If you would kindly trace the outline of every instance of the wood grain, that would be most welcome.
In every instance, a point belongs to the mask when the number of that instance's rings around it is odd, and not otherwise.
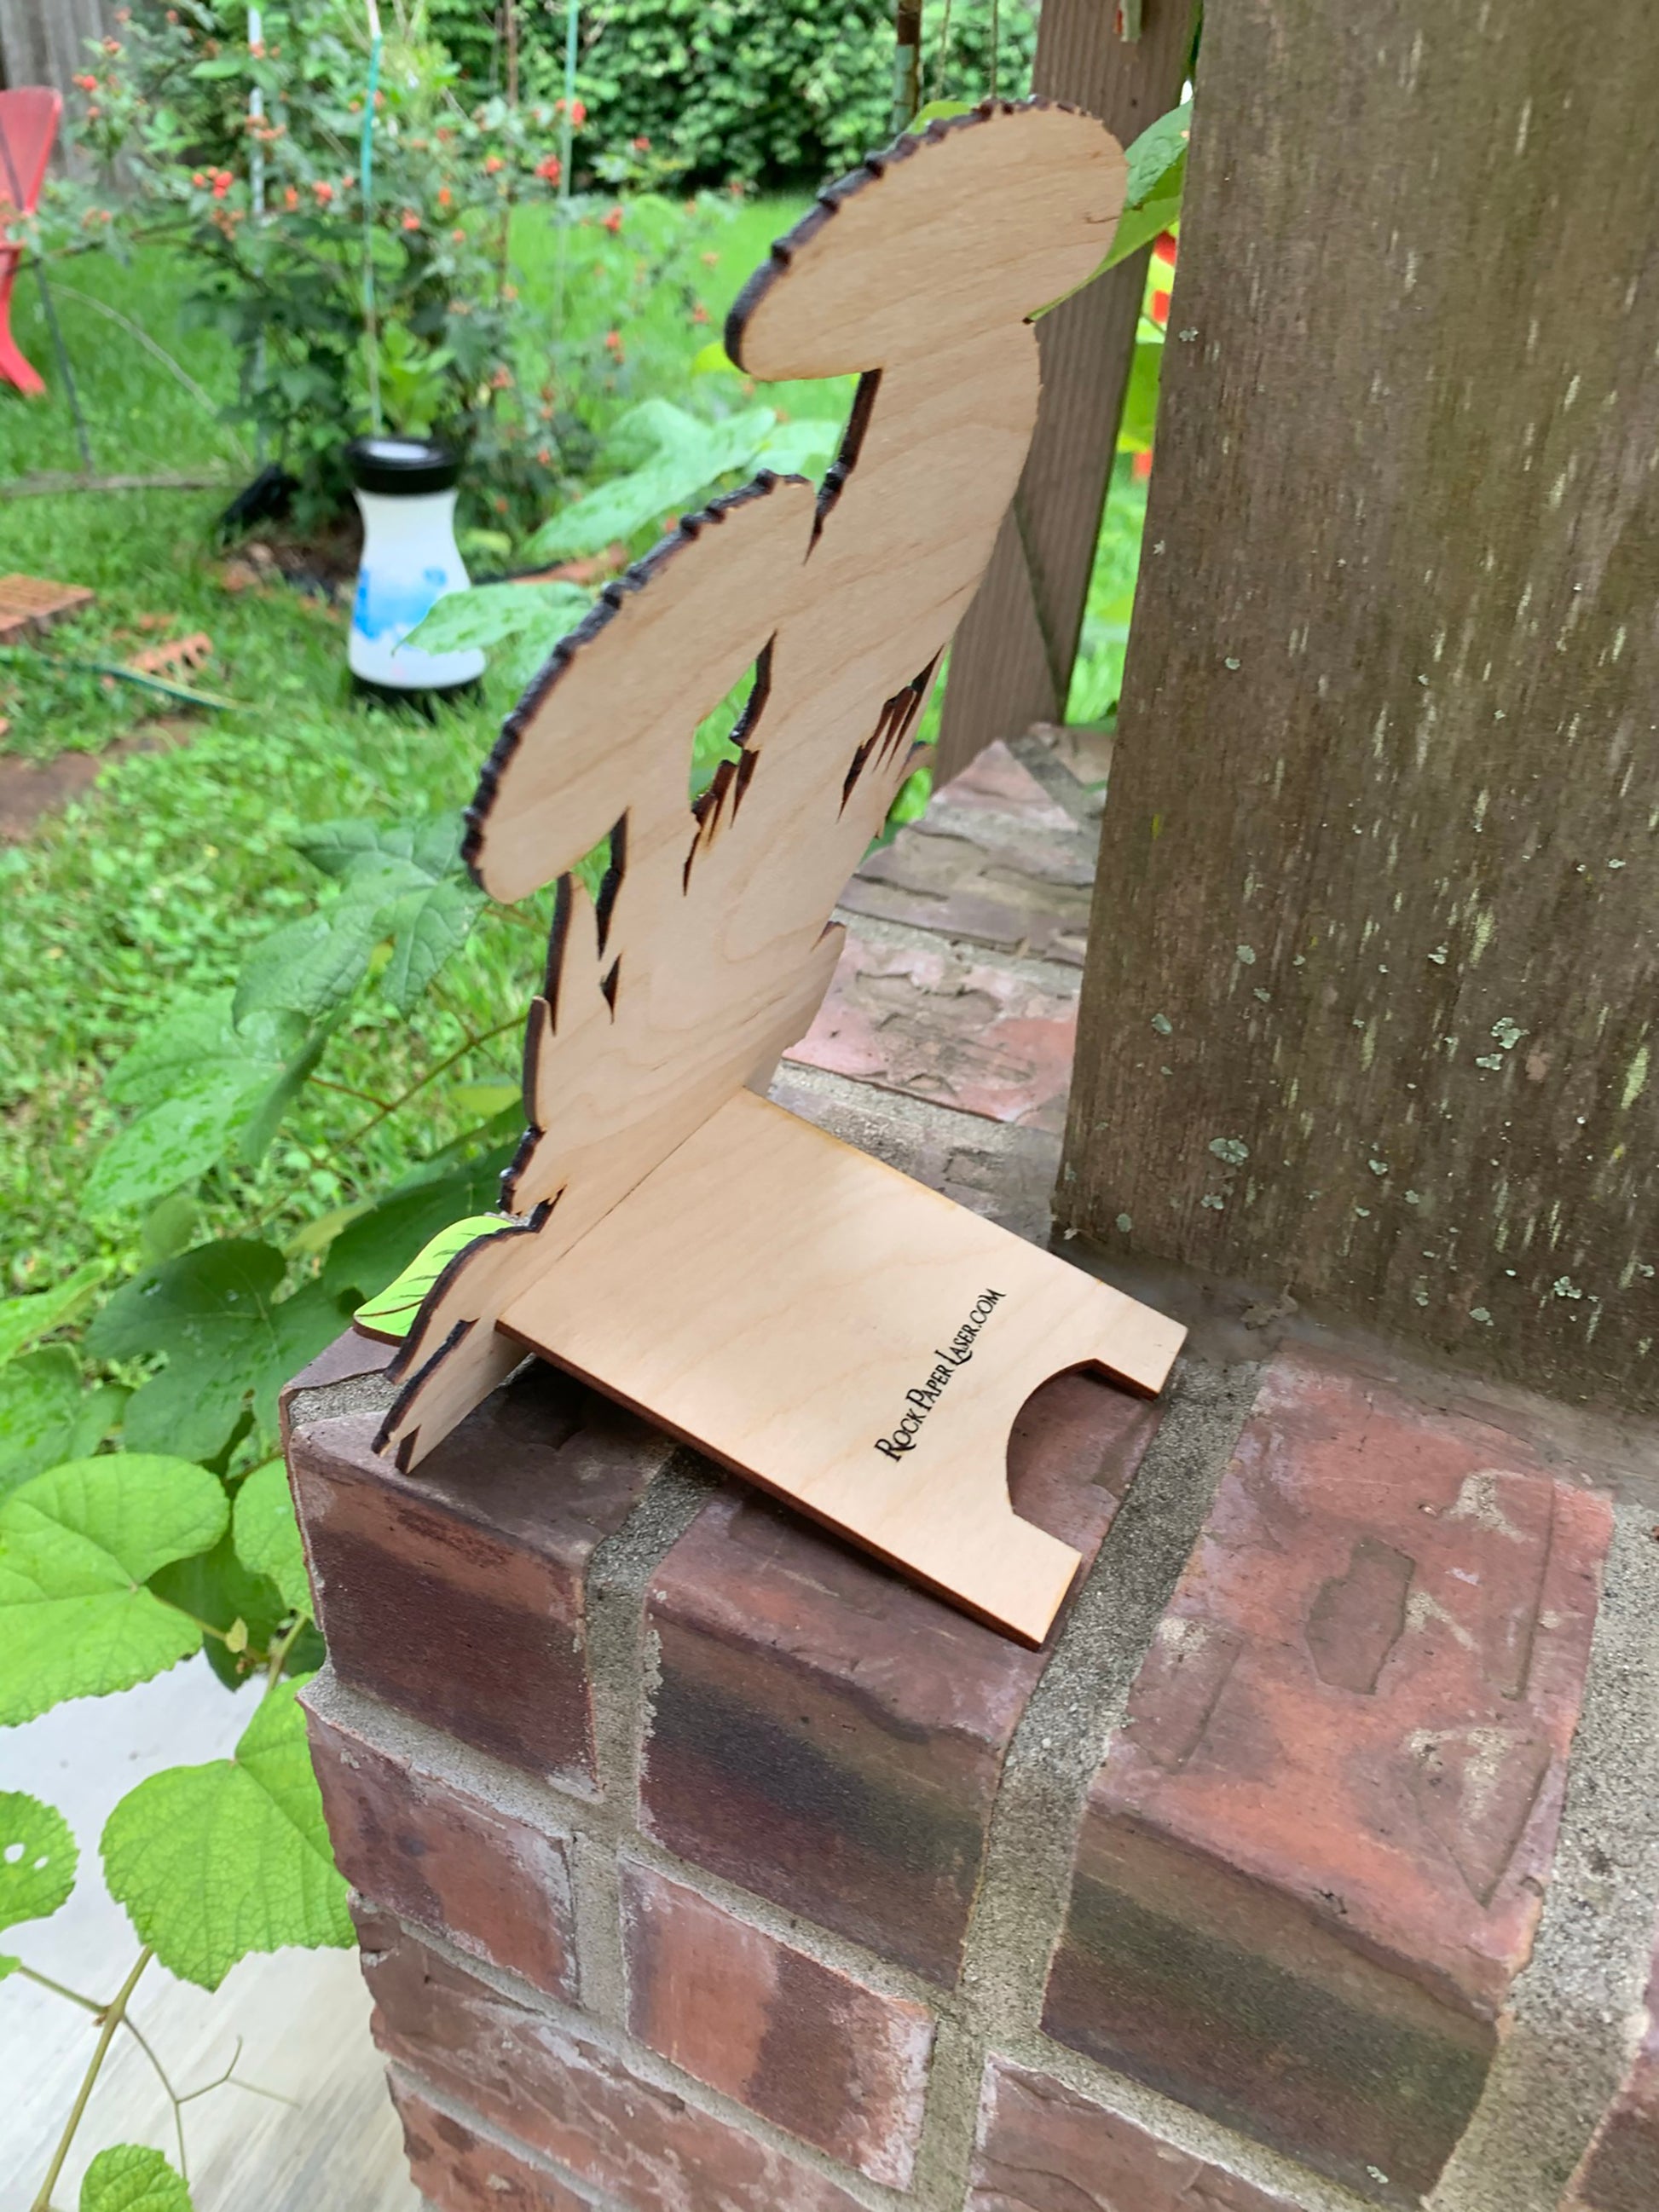
[[[1036,410],[1039,360],[1028,316],[1097,266],[1122,203],[1124,160],[1097,121],[1055,106],[986,105],[974,115],[907,139],[824,195],[743,291],[726,328],[732,359],[768,380],[856,373],[861,380],[839,459],[822,489],[769,476],[681,525],[561,646],[501,736],[470,812],[466,855],[484,889],[507,901],[559,882],[544,991],[532,1007],[524,1061],[528,1131],[503,1188],[518,1223],[467,1248],[432,1287],[392,1370],[404,1386],[378,1440],[411,1467],[533,1346],[1018,1636],[1040,1642],[1076,1570],[1076,1554],[1011,1510],[1006,1443],[1018,1407],[1054,1371],[1090,1362],[1147,1391],[1160,1387],[1182,1334],[1176,1326],[748,1093],[811,1024],[842,949],[832,908],[893,801],[943,650],[979,582],[1023,463]],[[686,799],[692,732],[750,672],[736,754],[693,807]],[[608,836],[609,871],[592,901],[571,872]]]
[[[1150,1395],[1162,1388],[1183,1334],[1180,1327],[765,1100],[739,1092],[554,1267],[538,1273],[502,1310],[503,1329],[1022,1640],[1041,1644],[1079,1565],[1073,1548],[1014,1515],[1006,1488],[1006,1446],[1012,1423],[1032,1391],[1058,1371],[1088,1365]]]
[[[988,743],[1064,717],[1144,291],[1148,252],[1137,253],[1038,323],[1042,397],[1030,453],[985,578],[953,643],[935,765],[935,785],[950,781]],[[1194,23],[1191,0],[1146,0],[1141,38],[1131,44],[1115,35],[1113,9],[1098,0],[1043,0],[1033,72],[1033,88],[1097,115],[1125,145],[1180,100]]]
[[[1151,511],[1098,879],[1060,1206],[1101,1243],[1277,1288],[1561,1396],[1659,1411],[1655,1007],[1659,991],[1659,165],[1650,158],[1659,50],[1644,18],[1605,7],[1565,42],[1547,0],[1517,0],[1500,15],[1389,0],[1349,15],[1298,0],[1232,0],[1209,11]]]

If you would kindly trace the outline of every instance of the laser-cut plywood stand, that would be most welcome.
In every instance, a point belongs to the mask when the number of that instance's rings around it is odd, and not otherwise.
[[[1005,1461],[1011,1422],[1034,1388],[1060,1370],[1091,1365],[1148,1395],[1161,1388],[1183,1334],[1176,1325],[768,1103],[762,1094],[778,1055],[808,1029],[841,950],[832,906],[890,806],[942,653],[980,580],[1020,474],[1038,403],[1037,344],[1026,317],[1084,282],[1104,255],[1124,198],[1124,157],[1102,125],[1066,108],[996,104],[902,142],[824,196],[745,288],[726,328],[732,358],[764,380],[861,373],[843,449],[823,489],[769,475],[683,524],[565,640],[502,733],[471,811],[468,857],[484,888],[507,901],[559,880],[544,994],[532,1004],[525,1048],[528,1131],[503,1190],[514,1222],[469,1247],[434,1285],[398,1361],[404,1386],[379,1440],[411,1466],[534,1348],[1019,1638],[1041,1642],[1078,1566],[1075,1553],[1012,1511]],[[695,726],[753,667],[738,757],[688,811],[686,765]],[[568,871],[609,833],[613,864],[594,904]]]

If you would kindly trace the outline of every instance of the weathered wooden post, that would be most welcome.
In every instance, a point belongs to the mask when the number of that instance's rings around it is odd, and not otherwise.
[[[1005,521],[991,568],[956,638],[940,732],[936,781],[947,781],[988,743],[1062,715],[1077,647],[1145,285],[1146,254],[1141,252],[1044,319],[1039,326],[1043,383],[1042,410],[1019,490]],[[1146,0],[1138,39],[1120,36],[1117,11],[1103,0],[1044,0],[1033,68],[1033,92],[1076,105],[1101,118],[1125,145],[1179,100],[1194,29],[1193,0]]]
[[[1099,875],[1061,1204],[1065,1221],[1117,1254],[1181,1262],[1350,1315],[1567,1398],[1659,1406],[1659,1188],[1654,1161],[1659,865],[1659,167],[1653,155],[1659,50],[1639,14],[1602,0],[1565,40],[1549,0],[1517,0],[1498,16],[1399,0],[1339,15],[1301,0],[1218,0],[1207,14],[1183,251],[1172,312],[1156,476]]]

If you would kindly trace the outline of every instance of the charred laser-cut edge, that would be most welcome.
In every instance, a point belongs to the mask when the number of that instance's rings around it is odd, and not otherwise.
[[[738,758],[720,761],[708,787],[690,806],[695,826],[682,871],[682,891],[689,890],[694,860],[704,844],[711,842],[720,826],[727,790],[732,790],[732,819],[735,821],[758,757],[749,745],[769,699],[772,685],[772,667],[776,635],[775,632],[757,654],[754,665],[754,678],[746,701],[728,738],[738,749]]]
[[[386,1370],[390,1380],[404,1384],[385,1416],[372,1444],[376,1454],[384,1453],[419,1390],[436,1368],[478,1324],[476,1317],[458,1322],[434,1351],[410,1374],[409,1370],[415,1357],[423,1317],[446,1296],[465,1268],[488,1247],[495,1247],[509,1239],[538,1234],[556,1204],[556,1197],[544,1201],[526,1223],[507,1222],[499,1231],[485,1232],[453,1256],[430,1286],[408,1334]],[[408,1473],[421,1434],[417,1426],[398,1442],[393,1461],[401,1472]]]
[[[578,653],[597,637],[630,597],[640,591],[680,551],[700,537],[705,526],[720,524],[733,511],[767,496],[781,485],[811,486],[804,477],[762,470],[749,484],[711,501],[706,507],[684,518],[653,550],[602,589],[587,617],[560,640],[506,720],[482,770],[473,799],[465,812],[461,857],[479,888],[484,889],[481,871],[483,842],[505,773],[518,751],[529,726]]]
[[[1000,117],[1034,111],[1084,112],[1072,103],[1037,96],[1019,101],[986,99],[967,115],[932,120],[921,132],[902,132],[888,148],[869,154],[856,168],[817,194],[813,206],[785,235],[772,243],[769,257],[747,280],[729,313],[724,328],[723,341],[728,358],[741,370],[743,341],[749,322],[771,288],[849,197],[882,178],[894,163],[907,159],[956,131],[981,125]]]
[[[896,757],[918,716],[944,648],[940,649],[915,678],[885,702],[873,732],[857,746],[843,781],[838,813],[843,813],[873,753],[878,768]]]

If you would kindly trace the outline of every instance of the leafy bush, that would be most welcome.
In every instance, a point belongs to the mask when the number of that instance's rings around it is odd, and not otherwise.
[[[767,0],[589,0],[582,13],[580,92],[589,130],[618,144],[641,137],[683,177],[707,185],[734,179],[770,189],[814,189],[892,137],[894,28],[891,0],[799,0],[783,9]],[[950,0],[927,1],[924,33],[923,95],[979,99],[992,88],[993,13],[991,0]],[[501,76],[494,0],[433,0],[432,32],[447,44],[471,86],[494,88]],[[996,12],[996,87],[1005,97],[1028,91],[1038,9],[1034,0],[1001,0]],[[542,99],[562,90],[563,9],[521,7],[521,70]]]
[[[363,192],[363,116],[370,67],[364,12],[353,0],[272,0],[258,49],[249,47],[242,0],[179,0],[178,6],[129,19],[80,77],[76,134],[122,189],[80,198],[78,232],[95,240],[161,242],[176,247],[196,270],[195,312],[228,334],[241,363],[238,413],[300,479],[311,514],[343,502],[343,445],[381,416],[388,428],[445,436],[471,457],[470,480],[495,515],[521,527],[543,516],[594,443],[580,395],[616,391],[623,366],[617,337],[654,293],[678,286],[694,304],[690,270],[718,204],[647,198],[629,222],[577,201],[562,212],[594,232],[583,244],[582,346],[525,309],[517,259],[527,212],[547,222],[560,185],[562,119],[550,105],[460,101],[454,64],[429,40],[387,39],[375,93],[371,193]],[[641,182],[641,162],[631,154],[594,161],[611,185]],[[264,98],[264,122],[247,114],[253,91]]]

